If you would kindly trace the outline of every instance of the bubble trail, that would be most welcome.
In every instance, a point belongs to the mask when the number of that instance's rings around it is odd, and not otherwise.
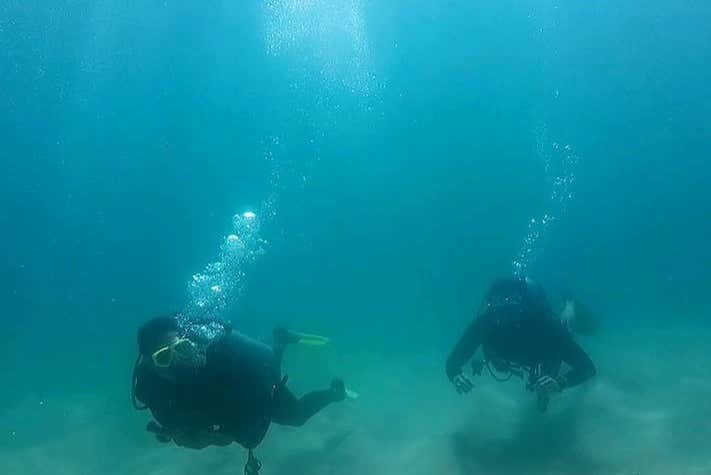
[[[256,212],[249,211],[233,216],[232,225],[232,232],[223,239],[217,260],[208,264],[202,271],[193,275],[188,284],[189,301],[184,311],[179,314],[179,323],[186,335],[199,342],[208,342],[220,335],[224,329],[224,313],[228,306],[236,300],[244,289],[246,277],[246,269],[265,252],[266,241],[260,237],[261,222]]]
[[[561,145],[556,142],[549,142],[547,128],[544,124],[536,129],[537,154],[542,158],[548,186],[550,191],[544,211],[540,218],[533,218],[529,221],[520,251],[512,262],[514,275],[525,276],[531,265],[542,251],[541,242],[548,233],[553,223],[559,221],[567,212],[570,203],[574,196],[574,188],[577,168],[581,158],[575,153],[570,145]]]

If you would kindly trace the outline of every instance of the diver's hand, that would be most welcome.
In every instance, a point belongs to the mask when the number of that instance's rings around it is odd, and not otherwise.
[[[555,394],[560,393],[562,389],[560,383],[556,379],[546,375],[539,378],[535,385],[535,389],[539,396],[549,398]]]
[[[460,394],[465,394],[471,391],[474,386],[471,380],[466,376],[462,373],[458,373],[460,374],[455,375],[451,380],[456,390]]]

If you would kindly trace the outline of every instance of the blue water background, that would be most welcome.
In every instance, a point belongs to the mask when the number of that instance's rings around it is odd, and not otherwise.
[[[537,241],[527,272],[544,283],[554,299],[566,290],[577,294],[604,320],[606,331],[658,325],[708,324],[711,213],[711,87],[711,8],[707,2],[431,1],[340,1],[335,11],[358,11],[365,50],[354,51],[354,26],[319,28],[318,15],[287,17],[282,31],[303,33],[277,52],[269,50],[270,2],[157,2],[81,1],[26,2],[7,0],[0,5],[0,242],[4,256],[0,263],[2,404],[13,404],[30,394],[42,398],[93,391],[124,404],[137,325],[150,316],[184,308],[190,277],[216,257],[234,214],[258,208],[271,199],[261,230],[266,252],[246,269],[246,287],[224,315],[245,331],[264,339],[277,323],[331,335],[344,352],[356,348],[382,355],[405,355],[427,349],[445,356],[493,277],[512,272],[532,220],[552,212],[557,218]],[[551,199],[552,187],[543,162],[563,163],[565,146],[575,157],[573,195],[563,206]]]

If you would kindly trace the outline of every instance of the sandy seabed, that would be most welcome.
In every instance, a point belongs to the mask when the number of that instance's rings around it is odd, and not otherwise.
[[[273,426],[257,453],[263,462],[262,475],[447,474],[514,475],[711,475],[711,357],[706,343],[711,335],[711,329],[695,328],[602,336],[584,343],[597,363],[599,373],[594,381],[565,393],[553,402],[548,413],[540,415],[530,394],[525,392],[520,381],[498,383],[486,376],[479,378],[475,390],[467,396],[457,396],[442,373],[443,355],[427,351],[414,355],[381,355],[349,351],[339,355],[336,347],[315,354],[299,348],[288,355],[289,384],[297,393],[326,385],[333,373],[344,376],[361,394],[360,400],[333,405],[300,428]],[[143,430],[149,414],[133,412],[125,399],[95,393],[42,399],[30,395],[17,405],[0,409],[0,473],[7,475],[51,474],[56,475],[111,474],[139,475],[215,475],[240,474],[247,454],[237,446],[193,451],[159,443]]]

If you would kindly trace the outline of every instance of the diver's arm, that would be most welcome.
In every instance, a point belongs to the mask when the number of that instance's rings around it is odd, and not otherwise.
[[[157,434],[155,428],[160,428],[161,432],[169,432],[175,430],[180,424],[178,415],[171,405],[165,388],[161,385],[159,377],[144,367],[139,367],[138,370],[134,392],[135,399],[143,404],[149,409],[155,420],[154,424],[149,424],[148,430]]]
[[[172,441],[179,446],[196,449],[201,449],[211,445],[222,445],[222,438],[215,434],[207,434],[203,431],[190,428],[189,424],[173,406],[170,402],[169,396],[159,383],[158,377],[144,369],[139,374],[135,388],[135,397],[147,406],[154,418],[147,425],[146,430],[154,434],[159,442],[168,443]]]
[[[461,374],[463,365],[474,355],[481,343],[481,328],[480,319],[476,318],[473,322],[471,322],[457,343],[447,359],[446,366],[446,373],[450,380],[454,380],[454,378]]]
[[[563,361],[572,368],[570,371],[558,377],[558,382],[562,389],[573,387],[582,383],[593,377],[596,373],[596,369],[592,361],[588,355],[572,337],[565,337],[561,348],[562,352],[561,356]]]

